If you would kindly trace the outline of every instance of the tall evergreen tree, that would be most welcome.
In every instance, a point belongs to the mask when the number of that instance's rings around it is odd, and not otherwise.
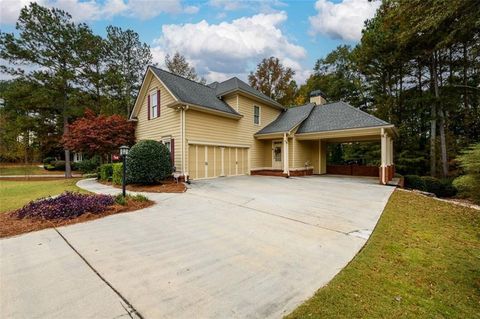
[[[49,9],[35,3],[31,3],[28,7],[22,8],[16,28],[19,32],[18,37],[11,33],[0,33],[0,57],[12,63],[13,67],[2,65],[2,71],[18,76],[24,77],[48,89],[53,101],[52,107],[56,109],[61,115],[57,122],[63,127],[64,134],[68,131],[68,120],[74,106],[72,102],[72,94],[75,90],[74,85],[77,69],[79,65],[78,48],[81,35],[90,32],[89,28],[84,24],[75,24],[67,12],[55,8]],[[65,153],[66,168],[65,177],[71,177],[70,152],[66,148]]]
[[[130,29],[124,30],[118,27],[108,26],[107,29],[106,48],[107,58],[107,76],[109,95],[112,101],[115,101],[114,110],[110,113],[117,113],[129,116],[137,93],[140,87],[144,73],[148,65],[152,63],[152,55],[148,45],[140,41],[138,33]]]

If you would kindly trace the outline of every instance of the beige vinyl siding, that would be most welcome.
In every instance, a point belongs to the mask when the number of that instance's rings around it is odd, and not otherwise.
[[[174,101],[173,97],[150,71],[145,80],[144,86],[148,84],[148,88],[143,96],[139,97],[140,101],[140,108],[137,115],[138,119],[135,135],[136,135],[136,140],[142,140],[149,139],[161,141],[163,137],[170,136],[174,139],[175,165],[177,167],[177,171],[182,171],[181,162],[181,156],[182,144],[180,130],[180,112],[164,106]],[[160,89],[160,101],[161,113],[160,117],[148,119],[148,115],[147,111],[148,107],[148,102],[147,98],[151,91],[156,89]]]
[[[265,158],[265,142],[254,139],[254,134],[275,119],[276,119],[280,111],[241,95],[235,94],[224,98],[224,101],[244,116],[240,119],[232,119],[193,110],[186,111],[186,138],[189,143],[198,142],[210,143],[220,146],[242,146],[250,149],[242,151],[241,158],[241,163],[243,170],[253,169],[259,167],[266,167],[267,162],[271,165],[271,155]],[[260,125],[254,125],[254,105],[260,106],[260,115],[261,113]],[[230,163],[235,161],[235,154],[229,154]],[[248,154],[250,157],[250,168],[249,166]],[[234,170],[230,166],[229,170]],[[225,175],[235,175],[235,173],[230,174]]]
[[[306,162],[309,162],[309,166],[313,166],[313,162],[318,155],[314,151],[315,144],[317,144],[317,151],[318,149],[318,141],[300,141],[294,138],[289,141],[291,146],[290,150],[293,150],[290,159],[291,160],[290,164],[290,168],[305,168]]]

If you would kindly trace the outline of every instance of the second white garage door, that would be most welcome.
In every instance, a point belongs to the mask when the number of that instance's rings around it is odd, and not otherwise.
[[[188,152],[188,172],[191,179],[211,178],[220,176],[243,175],[248,173],[248,148],[234,147],[214,146],[212,145],[190,144]]]

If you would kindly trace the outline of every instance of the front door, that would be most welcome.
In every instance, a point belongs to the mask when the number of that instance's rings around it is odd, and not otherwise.
[[[272,167],[275,169],[282,169],[282,157],[283,159],[282,152],[282,146],[283,142],[281,141],[273,141],[272,144]]]

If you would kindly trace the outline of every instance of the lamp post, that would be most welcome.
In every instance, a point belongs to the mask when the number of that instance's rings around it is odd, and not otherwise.
[[[127,146],[121,146],[120,149],[120,154],[122,157],[123,166],[122,183],[122,194],[125,199],[126,193],[126,158],[128,154],[129,150],[129,147]]]

